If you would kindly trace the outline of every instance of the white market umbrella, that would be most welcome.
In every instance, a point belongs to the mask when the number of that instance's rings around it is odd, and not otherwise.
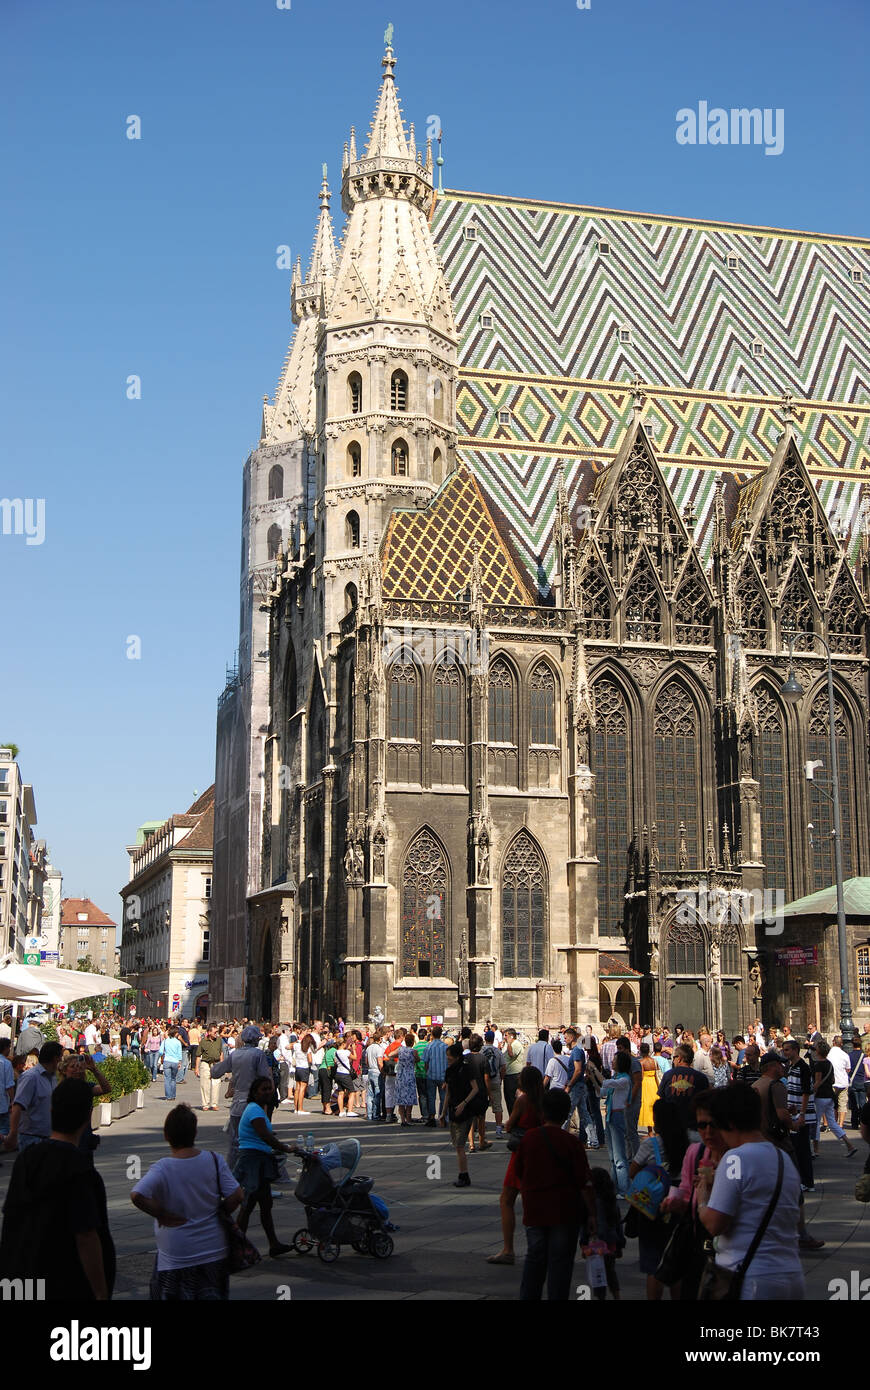
[[[86,997],[111,994],[131,988],[126,982],[98,974],[67,970],[50,966],[27,967],[13,961],[8,963],[0,963],[0,998],[30,1003],[69,1004]]]

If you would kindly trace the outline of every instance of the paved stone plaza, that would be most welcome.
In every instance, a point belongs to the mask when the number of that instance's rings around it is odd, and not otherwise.
[[[266,1258],[252,1270],[232,1278],[233,1300],[274,1300],[282,1286],[291,1290],[291,1299],[325,1299],[340,1294],[351,1299],[517,1299],[525,1244],[520,1220],[517,1233],[517,1263],[512,1267],[486,1265],[485,1257],[501,1249],[498,1200],[508,1156],[505,1141],[494,1141],[493,1149],[470,1156],[471,1189],[455,1189],[456,1161],[445,1131],[413,1126],[403,1134],[400,1126],[323,1117],[313,1101],[305,1121],[283,1107],[274,1116],[278,1136],[286,1142],[312,1131],[316,1144],[354,1135],[364,1147],[359,1172],[375,1178],[375,1190],[387,1203],[396,1226],[394,1256],[381,1262],[343,1246],[338,1261],[326,1266],[315,1254]],[[110,1222],[118,1256],[115,1301],[146,1300],[154,1253],[152,1222],[133,1207],[127,1195],[135,1184],[127,1175],[131,1156],[141,1159],[141,1172],[169,1152],[162,1137],[162,1120],[169,1106],[160,1083],[145,1092],[145,1108],[103,1130],[96,1163],[107,1187]],[[855,1134],[860,1155],[848,1163],[839,1144],[825,1136],[816,1168],[816,1191],[807,1197],[808,1223],[813,1234],[827,1241],[818,1255],[803,1257],[809,1299],[828,1299],[830,1280],[870,1277],[870,1208],[854,1201],[853,1190],[867,1150]],[[290,1186],[274,1207],[278,1236],[288,1243],[305,1218]],[[631,1240],[618,1268],[624,1298],[644,1299],[644,1279],[637,1270],[637,1243]],[[200,1144],[226,1154],[227,1137],[222,1133],[229,1107],[224,1105],[220,1113],[198,1114]],[[191,1076],[178,1089],[178,1100],[199,1103],[199,1084]],[[4,1199],[13,1158],[6,1156],[0,1169],[0,1194]],[[256,1215],[249,1230],[254,1243],[265,1252],[265,1243]],[[441,1179],[426,1177],[432,1154],[441,1160]],[[575,1266],[576,1284],[584,1281],[584,1264],[580,1258]],[[593,1164],[607,1163],[605,1154],[590,1153]],[[287,1160],[295,1176],[296,1159]]]

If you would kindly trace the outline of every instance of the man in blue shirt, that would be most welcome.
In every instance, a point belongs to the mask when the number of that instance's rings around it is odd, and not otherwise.
[[[442,1025],[434,1025],[431,1029],[431,1040],[426,1046],[423,1057],[426,1074],[428,1115],[427,1127],[436,1127],[437,1121],[436,1116],[442,1115],[441,1122],[442,1127],[446,1127],[446,1121],[443,1117],[446,1069],[447,1065],[447,1048],[442,1038]]]
[[[11,1108],[10,1132],[2,1144],[5,1149],[22,1151],[31,1145],[48,1139],[51,1132],[51,1096],[56,1083],[56,1071],[63,1050],[59,1043],[51,1041],[44,1044],[39,1055],[39,1064],[26,1071],[20,1076]]]
[[[3,1036],[0,1040],[0,1137],[9,1134],[10,1122],[10,1110],[15,1088],[15,1075],[9,1056],[11,1049],[11,1039]]]
[[[544,1076],[547,1064],[552,1058],[554,1054],[549,1041],[549,1033],[547,1029],[540,1029],[537,1041],[529,1046],[526,1060],[526,1064],[535,1068]]]
[[[183,1048],[176,1029],[172,1028],[160,1046],[160,1054],[163,1059],[164,1089],[164,1100],[172,1100],[176,1099],[176,1079],[183,1055]]]
[[[585,1076],[586,1062],[586,1053],[579,1041],[579,1036],[575,1028],[570,1027],[565,1030],[565,1044],[569,1050],[569,1060],[572,1064],[573,1070],[563,1089],[569,1094],[571,1109],[563,1127],[568,1130],[575,1108],[578,1113],[578,1124],[579,1136],[584,1143],[588,1141],[592,1131],[591,1147],[597,1147],[597,1136],[594,1131],[587,1103],[587,1089]]]

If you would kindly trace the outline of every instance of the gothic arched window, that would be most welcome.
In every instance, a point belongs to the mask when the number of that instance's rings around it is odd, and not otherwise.
[[[358,594],[356,585],[352,583],[348,583],[345,587],[345,598],[346,612],[349,613],[356,609],[358,602]]]
[[[697,711],[685,687],[672,680],[661,691],[656,702],[654,721],[655,787],[656,820],[662,867],[678,868],[680,823],[686,825],[686,845],[689,866],[699,866],[699,832],[701,789],[699,761],[700,731]]]
[[[436,448],[433,454],[432,465],[432,479],[437,483],[441,481],[442,467],[443,466],[441,450]]]
[[[625,902],[626,854],[630,839],[630,748],[628,708],[623,693],[613,681],[603,678],[594,685],[594,698],[596,714],[594,752],[598,870],[598,910],[600,935],[622,936]]]
[[[759,735],[758,743],[760,760],[760,793],[762,856],[765,866],[764,886],[788,892],[787,777],[786,753],[782,715],[776,700],[770,691],[764,685],[756,693]]]
[[[610,639],[612,634],[612,627],[610,594],[605,580],[598,568],[584,574],[581,584],[582,606],[585,634],[587,638]]]
[[[462,709],[463,681],[460,669],[454,661],[442,660],[436,668],[433,679],[434,702],[433,715],[433,736],[436,741],[462,741]]]
[[[449,865],[441,846],[430,831],[424,827],[411,841],[402,873],[401,922],[401,973],[403,977],[446,977],[446,945],[449,905]]]
[[[353,442],[348,445],[347,452],[347,470],[350,477],[360,477],[362,472],[361,459],[361,450],[360,446],[357,442]]]
[[[269,500],[279,499],[283,498],[283,485],[284,481],[283,472],[283,468],[279,465],[274,465],[270,470],[268,477],[268,494]]]
[[[625,603],[626,634],[629,641],[657,642],[661,641],[661,596],[648,563],[641,561],[631,579]]]
[[[816,646],[813,637],[815,626],[815,607],[809,586],[797,563],[793,568],[780,601],[780,634],[791,633],[794,648],[804,650],[815,650]]]
[[[534,745],[556,746],[555,712],[556,702],[555,678],[551,669],[543,662],[539,662],[533,670],[529,678],[530,722],[530,743]]]
[[[695,922],[674,922],[667,932],[667,974],[673,975],[705,976],[707,972],[706,950],[702,928]]]
[[[490,667],[488,685],[488,738],[490,743],[514,744],[514,684],[512,672],[506,662],[497,658]]]
[[[392,412],[406,412],[408,408],[408,376],[403,370],[397,370],[392,373],[391,380],[391,391],[390,404]]]
[[[391,739],[406,739],[413,740],[417,738],[418,686],[418,675],[416,666],[410,658],[401,653],[388,669],[389,688],[389,735]]]
[[[724,924],[721,931],[721,956],[720,967],[722,976],[732,976],[737,977],[741,975],[741,952],[739,932],[733,922]]]
[[[677,592],[674,608],[675,634],[677,642],[704,645],[710,643],[712,618],[709,596],[700,575],[692,568]]]
[[[826,607],[826,616],[829,644],[834,652],[860,654],[863,648],[862,613],[849,576],[848,567],[844,562]]]
[[[546,869],[542,855],[529,833],[523,829],[512,843],[503,863],[501,879],[502,977],[541,977],[544,973],[548,902]]]
[[[830,798],[831,782],[831,764],[829,742],[829,716],[827,690],[821,690],[813,701],[807,739],[807,759],[823,763],[823,768],[817,769],[818,785],[815,779],[809,783],[810,820],[812,824],[812,892],[829,887],[835,882],[833,827],[833,806]],[[853,803],[854,771],[851,722],[841,702],[835,699],[835,729],[837,748],[841,818],[843,875],[847,878],[853,875]]]
[[[352,372],[348,379],[349,406],[351,414],[358,414],[362,412],[362,380],[359,372]]]
[[[762,649],[767,647],[767,605],[757,577],[751,565],[747,563],[739,582],[737,592],[743,621],[746,645],[750,648]]]
[[[358,514],[354,511],[350,511],[347,515],[345,524],[346,528],[346,544],[349,549],[358,549],[360,544],[360,523]]]
[[[408,476],[409,471],[408,462],[408,446],[405,440],[398,439],[392,444],[391,455],[391,475],[396,476]]]
[[[269,526],[267,534],[267,556],[269,561],[276,560],[281,544],[282,535],[280,526],[276,525]]]
[[[443,420],[444,416],[444,393],[443,386],[440,380],[436,379],[433,383],[432,388],[433,402],[432,409],[433,417],[437,420]]]

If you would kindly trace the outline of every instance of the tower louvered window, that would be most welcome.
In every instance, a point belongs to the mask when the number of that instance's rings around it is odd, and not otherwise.
[[[502,945],[502,973],[504,977],[541,977],[544,973],[544,961],[547,924],[547,882],[543,857],[528,832],[522,831],[512,844],[505,859],[501,879]]]
[[[700,808],[699,727],[697,712],[686,689],[677,682],[671,682],[661,692],[656,703],[654,729],[656,819],[662,867],[679,868],[680,840],[680,822],[686,825],[686,849],[689,866],[697,867],[699,860],[699,840],[698,825]]]
[[[596,714],[594,752],[598,870],[598,900],[599,934],[622,937],[625,900],[626,856],[629,843],[630,801],[629,723],[627,706],[621,690],[611,681],[602,678],[593,688]]]
[[[399,370],[392,373],[391,382],[391,411],[396,412],[406,412],[408,408],[408,377],[403,371]]]

